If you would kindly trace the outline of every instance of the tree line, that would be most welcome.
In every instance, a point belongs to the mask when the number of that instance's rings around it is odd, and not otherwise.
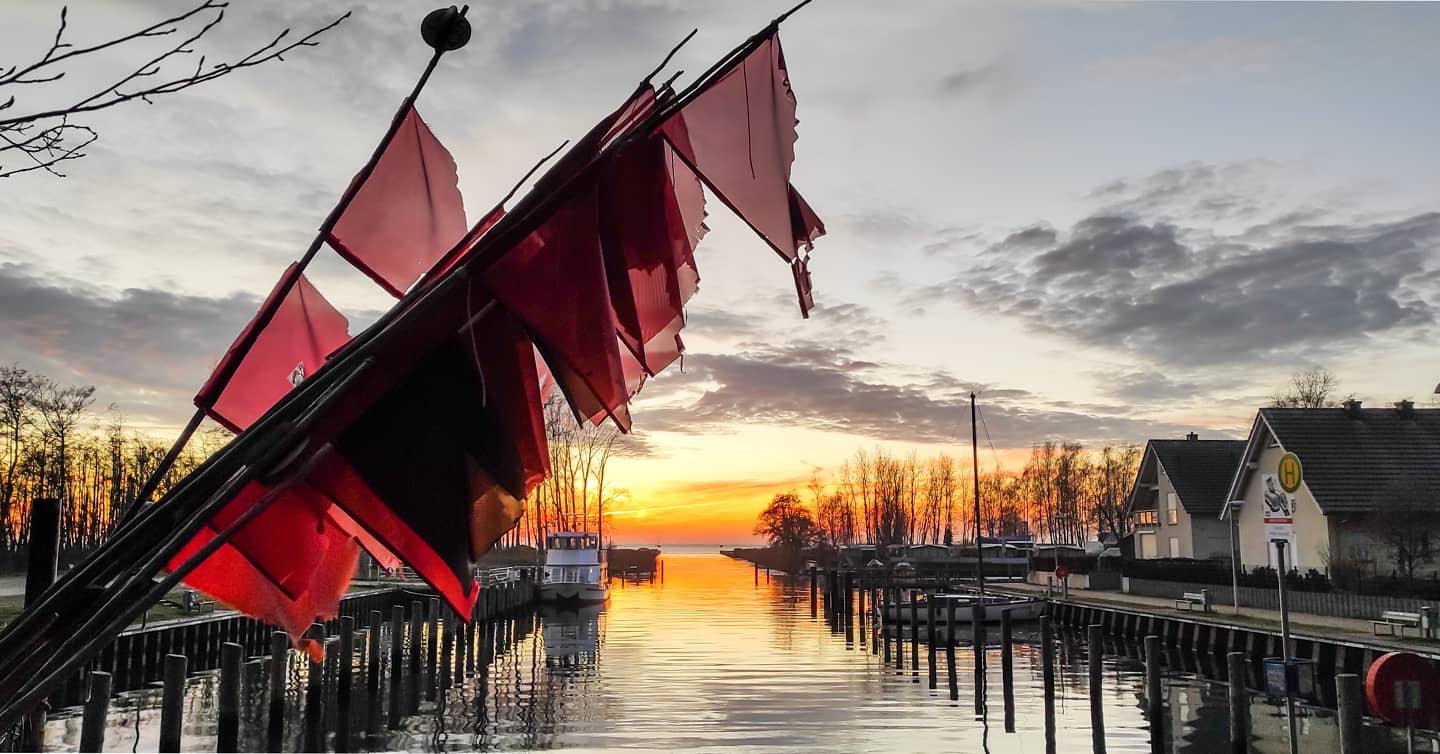
[[[801,497],[793,491],[777,495],[758,522],[755,532],[773,540],[782,532],[790,539],[798,532],[811,532],[816,545],[832,547],[864,542],[876,545],[974,542],[976,538],[975,483],[971,470],[944,453],[922,458],[919,454],[897,455],[883,449],[861,449],[828,478],[816,469],[808,487],[808,507],[796,506]],[[997,461],[979,475],[979,536],[1024,536],[1055,543],[1080,543],[1100,532],[1124,533],[1128,528],[1125,509],[1141,455],[1134,444],[1110,445],[1089,452],[1082,443],[1046,441],[1034,447],[1021,469],[1006,469]],[[810,524],[795,520],[802,512]]]

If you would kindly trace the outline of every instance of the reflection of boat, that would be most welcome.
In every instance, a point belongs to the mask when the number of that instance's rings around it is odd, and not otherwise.
[[[998,623],[1001,619],[1001,611],[1009,609],[1012,621],[1032,621],[1038,619],[1044,612],[1046,601],[1042,599],[1013,598],[992,593],[984,596],[985,610],[984,618],[986,623]],[[928,624],[928,608],[927,599],[936,599],[936,623],[943,624],[947,619],[948,601],[953,600],[956,623],[967,624],[972,623],[972,606],[980,597],[975,594],[942,594],[928,596],[915,602],[915,611],[918,622],[922,625]],[[897,604],[883,607],[883,617],[886,622],[909,624],[910,620],[911,601],[902,601]]]
[[[569,609],[548,606],[541,609],[542,633],[547,660],[567,661],[573,658],[595,655],[599,648],[599,616],[603,609],[602,604],[591,604]]]
[[[546,556],[540,594],[541,600],[552,601],[563,600],[585,602],[605,601],[607,594],[607,579],[605,559],[600,549],[598,535],[586,532],[559,532],[546,536]]]

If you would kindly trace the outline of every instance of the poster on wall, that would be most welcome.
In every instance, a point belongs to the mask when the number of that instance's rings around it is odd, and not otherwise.
[[[1277,548],[1272,544],[1278,540],[1286,541],[1286,555],[1287,565],[1292,568],[1298,567],[1298,556],[1294,526],[1294,518],[1296,507],[1295,497],[1283,489],[1277,476],[1273,474],[1264,474],[1262,478],[1263,486],[1263,519],[1269,564],[1273,568],[1278,568]]]

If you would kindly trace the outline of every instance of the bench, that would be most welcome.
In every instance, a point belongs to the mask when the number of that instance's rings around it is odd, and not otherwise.
[[[188,613],[198,613],[208,608],[212,613],[215,609],[215,602],[212,600],[201,600],[198,592],[191,590],[186,590],[183,594],[183,610]]]
[[[1183,594],[1182,597],[1175,600],[1175,608],[1178,609],[1190,610],[1197,606],[1201,608],[1203,612],[1211,612],[1211,607],[1210,596],[1208,590],[1203,590],[1199,592],[1188,592]]]
[[[1381,626],[1388,627],[1388,635],[1394,636],[1398,635],[1403,638],[1405,628],[1412,628],[1418,631],[1422,628],[1421,613],[1415,613],[1387,610],[1382,613],[1379,619],[1372,620],[1372,628],[1374,635],[1381,635]]]

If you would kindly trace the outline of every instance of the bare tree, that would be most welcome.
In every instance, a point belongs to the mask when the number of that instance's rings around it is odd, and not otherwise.
[[[1369,531],[1376,540],[1387,547],[1397,575],[1413,583],[1418,564],[1432,561],[1435,554],[1431,540],[1432,534],[1436,534],[1440,519],[1440,491],[1431,485],[1412,480],[1393,483],[1382,490],[1375,498],[1375,511],[1367,519]]]
[[[8,546],[12,505],[14,498],[17,467],[20,461],[23,444],[22,435],[33,423],[35,402],[39,395],[41,380],[17,365],[0,366],[0,419],[4,424],[8,455],[3,487],[0,491],[0,522],[5,523],[0,529],[0,543]]]
[[[56,446],[58,454],[52,470],[55,478],[54,486],[49,489],[63,500],[67,500],[69,495],[69,466],[68,445],[85,412],[93,402],[95,388],[91,386],[76,386],[62,387],[47,381],[37,402],[38,411],[45,434]]]
[[[235,60],[208,64],[205,55],[196,56],[195,43],[223,22],[228,1],[205,0],[189,10],[135,31],[108,39],[78,46],[66,40],[69,7],[62,7],[57,30],[46,52],[36,61],[6,65],[0,62],[0,160],[16,160],[0,163],[0,179],[40,169],[58,177],[65,177],[55,166],[84,156],[84,149],[99,137],[91,126],[73,122],[73,118],[136,100],[153,104],[153,98],[208,83],[242,69],[284,59],[284,55],[300,48],[316,46],[318,37],[347,19],[348,13],[294,41],[287,41],[291,30],[285,28],[268,43]],[[61,81],[77,66],[98,58],[97,53],[133,52],[138,62],[121,66],[115,77],[64,100],[60,106],[42,105],[27,109],[18,94]],[[160,36],[180,40],[157,54],[144,53],[146,41]],[[194,60],[193,68],[183,61]]]
[[[1272,407],[1285,408],[1325,408],[1340,405],[1330,397],[1338,385],[1338,381],[1334,374],[1323,368],[1318,367],[1294,373],[1284,387],[1271,395]]]

